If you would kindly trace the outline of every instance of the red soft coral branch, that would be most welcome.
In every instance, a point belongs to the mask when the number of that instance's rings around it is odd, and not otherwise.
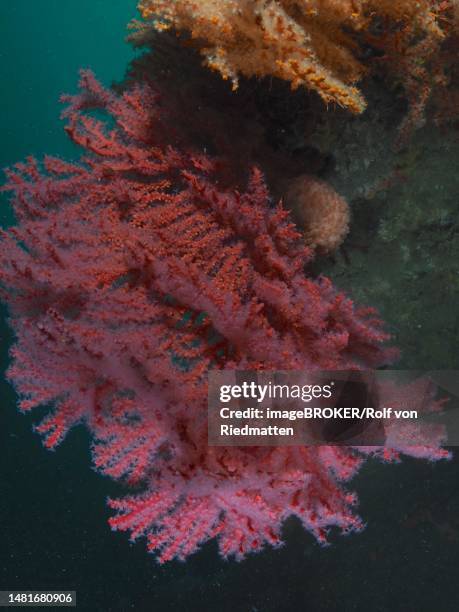
[[[137,86],[120,96],[103,89],[90,72],[83,72],[78,96],[67,98],[68,135],[86,151],[80,164],[69,164],[53,157],[44,158],[44,173],[32,158],[7,173],[19,226],[1,234],[0,253],[1,296],[8,302],[17,340],[9,375],[21,396],[21,407],[25,410],[42,403],[54,406],[52,412],[39,426],[48,447],[55,447],[73,425],[84,421],[94,436],[93,456],[96,468],[112,477],[145,484],[145,493],[109,502],[117,513],[110,522],[113,529],[130,530],[133,539],[146,534],[149,549],[158,552],[160,561],[187,557],[209,538],[218,537],[221,553],[239,558],[268,544],[279,545],[282,521],[293,513],[322,542],[333,524],[345,531],[361,529],[363,523],[352,513],[356,498],[342,487],[373,449],[281,447],[217,448],[207,446],[207,374],[210,369],[346,369],[381,365],[394,356],[383,344],[388,338],[373,310],[358,309],[326,279],[312,280],[303,273],[311,255],[283,208],[272,204],[260,170],[253,169],[245,193],[219,190],[213,159],[170,148],[156,93],[148,86]],[[438,436],[417,453],[437,459],[445,455]],[[85,113],[97,109],[112,117],[113,128]]]

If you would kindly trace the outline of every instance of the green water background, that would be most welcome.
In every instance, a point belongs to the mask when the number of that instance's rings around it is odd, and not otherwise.
[[[134,56],[131,47],[125,42],[128,21],[136,16],[135,3],[124,0],[19,0],[9,1],[3,0],[0,4],[0,81],[2,85],[1,99],[0,130],[1,135],[0,166],[5,167],[29,155],[40,157],[45,153],[55,153],[62,156],[74,156],[74,148],[63,130],[59,117],[62,107],[59,101],[60,94],[75,92],[79,69],[91,68],[105,85],[123,77],[128,61]]]

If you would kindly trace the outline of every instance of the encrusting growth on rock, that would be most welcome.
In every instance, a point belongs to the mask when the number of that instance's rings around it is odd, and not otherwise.
[[[305,241],[308,246],[322,253],[329,253],[335,251],[341,244],[347,235],[349,228],[350,213],[348,203],[331,187],[327,183],[309,175],[301,175],[291,182],[285,196],[285,203],[292,212],[299,226],[304,232]]]

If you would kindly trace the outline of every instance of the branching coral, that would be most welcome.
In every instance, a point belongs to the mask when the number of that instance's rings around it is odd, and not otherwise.
[[[344,486],[369,454],[392,460],[401,452],[436,459],[448,456],[437,433],[422,444],[405,448],[403,439],[386,448],[294,447],[209,447],[207,441],[207,375],[210,369],[340,369],[378,366],[395,356],[383,343],[387,338],[373,309],[357,308],[326,279],[307,279],[303,270],[311,255],[283,209],[272,205],[260,171],[254,170],[245,193],[221,190],[215,180],[213,159],[169,147],[157,95],[147,86],[135,85],[120,97],[102,88],[91,73],[82,73],[81,94],[69,99],[67,133],[85,151],[81,164],[45,157],[43,172],[33,159],[8,172],[18,226],[0,235],[0,295],[8,304],[17,339],[9,374],[21,396],[21,408],[26,411],[40,404],[52,405],[51,412],[38,427],[48,447],[54,448],[74,424],[84,422],[94,437],[94,465],[105,474],[145,486],[144,493],[109,502],[118,513],[110,520],[113,529],[130,530],[133,539],[144,534],[161,561],[187,557],[209,538],[218,537],[221,554],[241,558],[267,544],[280,545],[282,522],[292,514],[322,542],[333,525],[346,532],[363,528],[353,509],[357,498]],[[407,392],[407,402],[415,405],[421,391],[414,385]],[[100,118],[104,111],[110,116],[109,128]]]
[[[139,27],[149,27],[150,22],[158,31],[172,26],[179,32],[187,32],[200,47],[208,65],[222,74],[223,78],[232,80],[234,88],[238,83],[238,75],[251,76],[273,76],[289,81],[293,88],[304,86],[318,92],[327,104],[334,102],[358,114],[365,109],[365,99],[355,85],[366,71],[362,56],[365,45],[377,42],[382,49],[403,60],[406,54],[415,54],[417,67],[425,65],[443,37],[443,32],[439,24],[439,17],[443,3],[429,0],[271,0],[267,2],[260,0],[141,0],[139,9],[147,24]],[[414,69],[413,62],[402,62],[408,72],[406,76],[415,81],[419,78],[423,81],[426,75]]]

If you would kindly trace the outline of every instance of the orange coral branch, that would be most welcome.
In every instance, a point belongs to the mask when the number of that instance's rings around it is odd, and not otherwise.
[[[294,89],[301,86],[317,91],[326,103],[334,102],[356,113],[362,112],[367,104],[356,84],[366,70],[358,56],[359,42],[366,42],[377,19],[389,20],[393,24],[404,24],[398,29],[397,40],[404,50],[421,37],[430,41],[441,40],[443,33],[439,23],[443,3],[430,0],[285,0],[142,0],[138,7],[144,19],[159,31],[172,26],[179,32],[186,31],[198,44],[208,66],[220,72],[224,79],[230,79],[237,89],[239,76],[273,76],[289,81]],[[433,42],[422,46],[428,50],[435,47]],[[393,44],[393,36],[387,43]]]

